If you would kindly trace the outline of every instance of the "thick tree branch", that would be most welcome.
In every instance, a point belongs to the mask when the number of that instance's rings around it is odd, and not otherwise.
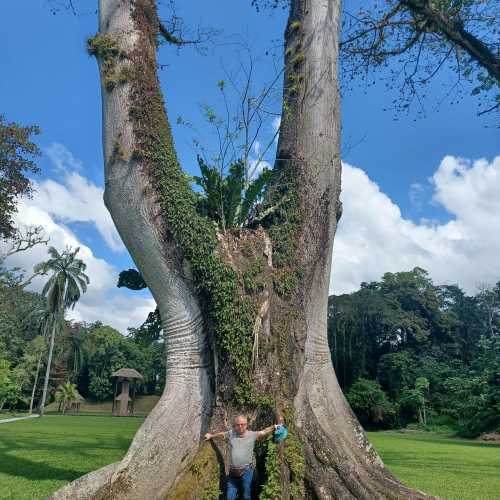
[[[480,65],[487,70],[490,76],[500,83],[500,59],[490,50],[488,46],[476,37],[464,29],[463,23],[457,20],[451,19],[444,14],[433,8],[428,0],[401,0],[402,4],[408,7],[412,13],[431,22],[435,31],[442,33],[445,38],[452,43],[457,45],[463,49]]]

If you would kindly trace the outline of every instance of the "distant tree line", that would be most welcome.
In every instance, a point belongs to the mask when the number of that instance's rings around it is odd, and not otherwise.
[[[415,423],[427,428],[443,425],[451,426],[460,436],[474,437],[484,432],[498,430],[500,426],[500,282],[492,287],[484,287],[474,296],[467,295],[456,285],[434,285],[425,270],[416,268],[410,272],[386,273],[379,282],[362,283],[360,290],[353,293],[330,297],[328,317],[329,344],[339,382],[356,414],[365,427],[382,429],[402,427]],[[160,394],[165,382],[164,349],[159,316],[156,309],[139,328],[129,328],[127,337],[101,322],[88,324],[65,321],[55,342],[48,392],[49,402],[64,395],[64,384],[71,382],[84,398],[96,401],[109,400],[113,393],[111,373],[125,366],[134,368],[143,374],[145,380],[138,384],[138,394]],[[48,339],[43,334],[43,322],[46,306],[44,297],[20,287],[23,277],[20,271],[0,268],[0,409],[28,410],[33,395],[35,403],[41,399],[43,384],[37,374],[44,371],[47,359]]]
[[[434,285],[427,272],[418,267],[409,272],[387,273],[378,282],[362,283],[360,291],[329,298],[328,325],[330,348],[338,379],[353,409],[364,426],[370,428],[392,428],[414,423],[429,427],[444,424],[450,426],[461,436],[474,437],[484,432],[497,430],[500,426],[500,282],[492,287],[482,287],[475,296],[466,295],[457,285]]]
[[[89,324],[72,322],[63,319],[56,336],[48,386],[48,403],[64,394],[64,385],[69,382],[76,385],[77,392],[87,399],[100,401],[111,398],[113,391],[111,373],[123,367],[136,368],[145,378],[138,385],[138,394],[161,393],[164,383],[164,346],[157,327],[152,313],[142,326],[136,329],[130,328],[127,337],[111,327],[98,322]],[[23,280],[22,271],[0,267],[0,409],[28,410],[33,394],[36,407],[42,397],[43,385],[41,373],[45,373],[50,336],[44,327],[47,308],[46,299],[40,294],[27,291],[19,285]]]

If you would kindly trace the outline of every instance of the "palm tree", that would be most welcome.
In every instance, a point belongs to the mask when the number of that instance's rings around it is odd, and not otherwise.
[[[43,324],[43,334],[36,338],[44,339],[42,345],[39,344],[35,346],[37,353],[38,358],[37,363],[30,401],[29,412],[30,416],[32,414],[34,401],[36,390],[38,383],[39,373],[41,368],[43,355],[45,354],[46,346],[46,335],[48,327],[48,321]]]
[[[81,293],[85,293],[89,279],[85,273],[86,264],[75,256],[79,251],[79,246],[73,251],[69,248],[60,254],[54,247],[50,247],[48,251],[50,259],[35,266],[34,271],[43,274],[52,273],[42,291],[47,301],[47,309],[50,315],[50,320],[52,328],[43,392],[39,410],[40,416],[43,416],[46,398],[56,331],[64,322],[64,313],[67,308],[73,308],[80,298]]]
[[[67,382],[59,386],[55,396],[55,400],[59,403],[59,408],[62,409],[62,413],[64,414],[67,408],[74,402],[78,402],[81,398],[81,397],[77,389],[76,385],[70,382]]]
[[[87,358],[87,341],[88,333],[86,328],[80,324],[74,324],[70,326],[69,345],[70,343],[69,350],[70,350],[68,363],[71,367],[70,376],[72,381],[74,382],[84,366],[85,366]]]
[[[43,346],[38,340],[35,348],[36,354],[38,358],[34,381],[30,400],[29,413],[31,415],[33,410],[35,395],[38,383],[39,373],[42,366],[42,359],[46,353],[47,343],[47,335],[50,324],[50,315],[47,309],[46,305],[45,305],[38,308],[34,313],[38,327],[39,334],[37,338],[43,339]]]

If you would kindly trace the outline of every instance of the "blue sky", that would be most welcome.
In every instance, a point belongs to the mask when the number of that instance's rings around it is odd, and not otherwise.
[[[433,104],[445,93],[441,85],[453,77],[445,73],[432,89],[425,118],[415,119],[415,113],[395,119],[392,111],[383,111],[396,95],[386,91],[382,81],[366,90],[357,84],[342,97],[343,142],[355,145],[344,154],[343,195],[345,210],[334,249],[333,292],[352,291],[363,280],[378,279],[383,272],[408,269],[418,264],[429,269],[436,282],[457,282],[470,292],[480,283],[500,280],[500,266],[496,263],[500,242],[490,225],[498,225],[500,169],[498,130],[491,126],[492,118],[476,117],[477,102],[468,96],[452,107],[445,102],[436,112]],[[114,289],[112,283],[120,269],[134,266],[118,240],[99,197],[103,182],[102,167],[100,91],[96,61],[85,53],[86,39],[95,33],[97,24],[93,0],[81,0],[79,17],[66,12],[52,15],[45,0],[19,0],[0,3],[3,48],[0,64],[0,110],[9,121],[38,124],[44,132],[36,141],[45,152],[39,162],[43,173],[37,177],[35,199],[23,201],[19,222],[44,221],[54,234],[52,243],[76,242],[92,261],[95,289],[75,312],[75,318],[90,321],[101,317],[121,330],[139,324],[153,303],[147,294],[132,294]],[[221,102],[217,81],[236,71],[238,61],[246,61],[244,46],[249,48],[256,61],[256,88],[276,75],[272,54],[279,50],[287,14],[280,10],[257,13],[247,0],[180,1],[177,13],[191,26],[204,25],[223,30],[214,43],[207,46],[206,56],[188,48],[180,51],[163,46],[158,59],[165,66],[160,76],[182,166],[192,173],[196,165],[192,130],[175,122],[178,116],[194,124],[208,148],[213,139],[199,109],[204,102],[219,110]],[[12,262],[28,268],[45,254],[45,248]],[[270,138],[273,132],[270,124],[266,130]]]

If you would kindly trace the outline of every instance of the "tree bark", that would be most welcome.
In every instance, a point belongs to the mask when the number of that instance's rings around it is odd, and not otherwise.
[[[122,238],[159,307],[166,341],[167,370],[164,394],[135,437],[124,460],[89,474],[59,490],[52,499],[133,499],[204,498],[200,487],[188,488],[191,476],[213,473],[222,456],[216,457],[206,445],[199,450],[199,440],[208,427],[219,429],[232,413],[246,411],[258,418],[269,419],[284,417],[291,435],[277,450],[278,484],[273,485],[273,498],[354,498],[365,499],[394,498],[425,498],[424,494],[407,489],[390,474],[370,444],[342,394],[333,369],[327,338],[327,303],[333,239],[340,214],[339,99],[337,80],[338,37],[340,0],[293,0],[286,35],[286,72],[282,125],[270,197],[279,198],[281,207],[264,228],[221,236],[215,252],[235,269],[242,258],[238,248],[245,237],[261,246],[267,259],[266,273],[272,273],[273,286],[266,285],[258,304],[253,333],[254,352],[260,353],[251,375],[258,402],[238,406],[228,367],[233,361],[219,338],[217,344],[210,333],[218,314],[206,314],[199,285],[195,291],[187,252],[176,235],[186,226],[177,227],[169,212],[169,206],[182,206],[176,194],[166,201],[160,193],[172,193],[172,178],[157,173],[162,168],[179,177],[172,140],[156,74],[156,37],[158,22],[154,0],[100,0],[100,37],[92,42],[101,70],[103,110],[103,136],[106,180],[105,201]],[[125,69],[142,80],[142,86],[120,77]],[[147,155],[132,153],[146,147]]]
[[[32,413],[34,401],[35,394],[38,380],[39,372],[41,365],[42,354],[40,354],[37,364],[37,366],[34,383],[33,386],[32,393],[30,401],[29,414],[31,415]]]
[[[296,261],[301,277],[295,298],[280,309],[302,312],[289,323],[292,339],[288,356],[294,362],[292,392],[297,425],[305,450],[305,498],[334,498],[423,498],[424,494],[410,490],[396,480],[386,468],[368,440],[343,395],[334,372],[327,337],[327,318],[328,292],[334,235],[341,214],[340,193],[341,164],[339,155],[340,133],[340,106],[337,76],[338,40],[340,17],[340,0],[293,0],[285,37],[286,69],[284,99],[286,104],[281,127],[276,168],[301,180],[297,186],[301,216]],[[272,328],[283,316],[271,308]]]
[[[207,428],[213,393],[210,380],[211,364],[206,332],[198,301],[188,280],[184,279],[182,257],[171,237],[154,194],[154,185],[145,165],[131,154],[137,146],[138,139],[130,119],[131,107],[131,83],[125,83],[111,90],[105,86],[105,61],[98,58],[101,70],[103,118],[103,140],[105,164],[105,203],[123,241],[150,290],[159,308],[166,345],[166,386],[160,400],[136,434],[127,454],[122,461],[89,474],[67,486],[55,494],[53,498],[81,499],[87,498],[154,499],[164,498],[178,476],[191,461],[197,450],[202,434]],[[155,60],[155,40],[148,39],[148,32],[141,32],[133,17],[137,2],[130,0],[99,0],[99,35],[108,35],[128,54],[139,50],[144,58]],[[129,57],[118,62],[118,69],[138,63]],[[115,153],[118,146],[127,152],[122,156]],[[159,92],[159,84],[155,74],[155,86]],[[141,2],[151,4],[154,13],[154,2]]]

